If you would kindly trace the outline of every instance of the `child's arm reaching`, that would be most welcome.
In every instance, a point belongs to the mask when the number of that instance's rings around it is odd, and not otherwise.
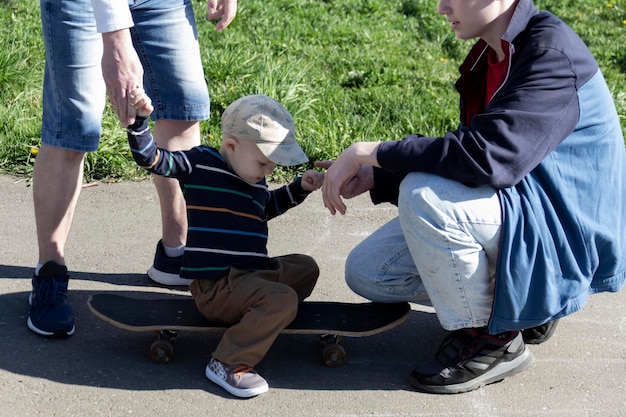
[[[152,113],[153,109],[150,98],[146,95],[143,89],[138,88],[129,93],[129,106],[133,106],[137,113],[136,122],[127,128],[127,132],[129,144],[133,158],[139,166],[155,174],[180,179],[191,172],[191,165],[185,151],[171,152],[165,149],[157,147],[151,134],[147,117]]]
[[[323,183],[324,173],[313,170],[307,170],[302,177],[296,177],[291,184],[286,185],[270,192],[270,199],[266,207],[266,216],[268,220],[282,214],[291,208],[302,203],[311,192],[321,188]]]

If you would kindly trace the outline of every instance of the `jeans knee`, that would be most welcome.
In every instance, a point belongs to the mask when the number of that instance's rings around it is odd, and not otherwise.
[[[400,186],[398,202],[398,212],[401,219],[414,216],[422,217],[432,209],[434,205],[432,201],[433,190],[428,184],[428,174],[418,173],[410,173],[402,182]]]
[[[350,252],[346,259],[345,266],[345,281],[348,287],[354,292],[359,295],[364,296],[367,294],[363,289],[366,285],[364,285],[365,277],[361,272],[363,269],[363,263],[360,259],[360,252],[357,251],[358,246],[354,250]]]

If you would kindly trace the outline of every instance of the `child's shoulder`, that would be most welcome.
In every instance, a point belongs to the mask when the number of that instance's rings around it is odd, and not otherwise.
[[[226,165],[224,160],[217,149],[213,147],[205,145],[199,145],[185,152],[189,158],[195,162],[193,163],[200,163],[208,165],[221,167]]]

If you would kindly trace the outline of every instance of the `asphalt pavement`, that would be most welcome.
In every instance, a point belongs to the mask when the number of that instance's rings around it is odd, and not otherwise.
[[[626,292],[593,295],[583,310],[560,321],[554,337],[544,344],[531,347],[535,360],[529,370],[471,393],[452,395],[438,395],[416,392],[408,382],[408,375],[415,365],[431,356],[446,333],[439,326],[435,315],[430,308],[413,305],[409,318],[396,328],[374,336],[346,339],[347,363],[341,368],[328,368],[321,362],[321,346],[315,335],[281,335],[256,369],[270,382],[269,393],[247,400],[233,397],[203,377],[205,365],[220,335],[182,332],[175,344],[175,359],[166,366],[151,362],[148,355],[152,334],[120,330],[95,317],[86,306],[89,295],[101,292],[186,294],[185,289],[168,289],[152,283],[144,273],[151,263],[160,232],[160,218],[155,190],[150,181],[92,185],[83,189],[65,254],[71,275],[69,296],[76,313],[76,334],[68,339],[47,339],[33,334],[26,326],[30,281],[37,258],[37,251],[31,187],[25,179],[0,174],[0,405],[0,416],[296,416],[454,416],[499,417],[518,416],[609,417],[626,416]],[[311,299],[352,302],[364,301],[349,290],[343,279],[343,261],[353,246],[397,213],[392,205],[372,206],[365,195],[348,202],[348,214],[331,216],[323,206],[320,193],[313,194],[301,206],[270,222],[270,255],[300,252],[315,257],[322,273]]]

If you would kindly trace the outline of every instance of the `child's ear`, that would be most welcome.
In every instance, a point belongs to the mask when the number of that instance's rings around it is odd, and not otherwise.
[[[223,144],[224,149],[226,149],[228,153],[232,153],[236,150],[238,146],[238,142],[233,138],[229,137],[227,137],[223,139]]]

